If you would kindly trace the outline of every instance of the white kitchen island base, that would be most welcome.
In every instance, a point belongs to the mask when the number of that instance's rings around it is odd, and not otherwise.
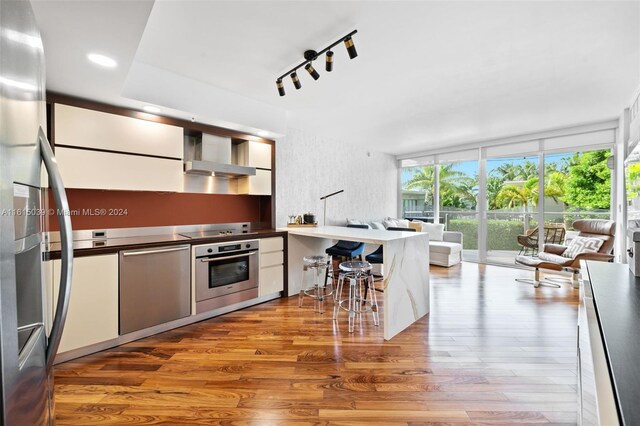
[[[428,313],[430,296],[429,279],[429,245],[428,234],[422,233],[363,229],[332,226],[312,228],[293,228],[279,229],[288,232],[288,276],[289,296],[297,295],[303,286],[302,282],[303,256],[324,254],[326,248],[330,247],[338,240],[344,240],[372,244],[374,249],[379,245],[383,246],[384,293],[383,316],[384,338],[388,340]]]

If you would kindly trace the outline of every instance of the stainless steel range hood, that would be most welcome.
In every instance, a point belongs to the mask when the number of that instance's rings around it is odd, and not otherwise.
[[[243,166],[232,164],[232,145],[231,138],[226,138],[202,133],[202,137],[196,136],[190,136],[185,138],[184,145],[184,152],[185,160],[184,167],[185,173],[206,176],[212,176],[230,178],[256,175],[256,169],[252,167]]]
[[[185,161],[185,172],[189,174],[194,174],[206,176],[210,176],[213,175],[217,177],[233,177],[252,176],[256,175],[256,169],[253,167],[249,167],[208,161],[196,160]]]

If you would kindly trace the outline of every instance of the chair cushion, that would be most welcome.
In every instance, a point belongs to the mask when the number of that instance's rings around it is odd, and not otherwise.
[[[364,243],[356,243],[345,241],[339,241],[335,246],[330,247],[325,250],[326,253],[332,256],[355,257],[361,255],[364,251],[365,246]],[[355,246],[352,245],[355,244]]]
[[[519,264],[531,267],[538,268],[549,269],[558,271],[562,270],[563,266],[556,263],[550,261],[546,261],[539,258],[535,258],[530,256],[525,256],[519,255],[521,256],[517,256],[515,262]],[[560,256],[557,256],[562,259],[564,259]],[[569,264],[572,261],[568,260]]]
[[[457,243],[438,241],[430,241],[429,244],[430,253],[439,253],[448,255],[457,253],[461,252],[462,248],[461,244]]]
[[[592,253],[597,253],[603,245],[604,241],[599,238],[591,238],[579,236],[571,240],[567,248],[562,254],[563,257],[571,259],[575,258],[578,254],[591,252]]]
[[[564,257],[564,256],[554,254],[546,252],[541,252],[538,254],[538,258],[543,261],[548,262],[555,263],[562,266],[568,265],[572,263],[572,259]]]

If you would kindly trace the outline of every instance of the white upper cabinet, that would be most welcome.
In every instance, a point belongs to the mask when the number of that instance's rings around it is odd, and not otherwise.
[[[183,159],[183,129],[179,127],[113,114],[59,104],[55,104],[54,117],[55,144],[86,148],[150,155],[179,159]]]
[[[271,145],[269,144],[251,141],[246,141],[237,145],[236,150],[236,157],[234,162],[239,165],[271,170]]]
[[[66,188],[89,189],[125,190],[137,190],[178,192],[182,191],[183,181],[183,170],[182,161],[162,158],[158,158],[72,148],[57,147],[55,154],[63,181]]]
[[[272,172],[269,170],[256,169],[256,176],[238,177],[238,194],[259,195],[271,195]]]

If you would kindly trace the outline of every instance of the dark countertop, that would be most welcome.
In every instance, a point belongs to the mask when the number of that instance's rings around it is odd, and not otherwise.
[[[245,234],[233,235],[218,237],[189,238],[178,234],[172,234],[134,237],[120,238],[113,238],[102,240],[83,240],[74,242],[74,257],[78,257],[117,253],[118,251],[130,249],[138,249],[149,248],[172,245],[189,244],[195,245],[220,242],[245,240],[250,239],[284,236],[288,233],[272,229],[261,229]],[[61,255],[61,247],[60,243],[52,243],[48,245],[48,251],[45,251],[45,260],[60,259]]]
[[[610,372],[612,376],[614,391],[619,412],[625,425],[640,425],[640,278],[636,278],[630,271],[628,265],[588,261],[587,266],[591,284],[596,312],[604,345]]]

